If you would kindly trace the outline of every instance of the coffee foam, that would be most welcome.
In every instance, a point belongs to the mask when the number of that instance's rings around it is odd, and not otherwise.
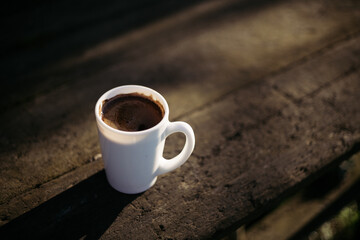
[[[113,128],[125,131],[140,131],[148,129],[155,126],[161,121],[164,116],[164,109],[162,105],[158,100],[154,100],[152,96],[147,96],[143,94],[139,93],[130,93],[128,94],[120,94],[113,97],[109,99],[103,101],[101,115],[102,120],[108,125]]]

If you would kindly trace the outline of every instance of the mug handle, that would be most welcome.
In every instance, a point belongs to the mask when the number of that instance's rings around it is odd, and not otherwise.
[[[184,147],[180,153],[176,156],[174,158],[168,159],[161,157],[159,166],[155,174],[156,176],[162,174],[169,172],[177,168],[186,162],[190,156],[193,151],[195,144],[195,137],[194,132],[190,125],[184,122],[170,122],[166,128],[164,133],[164,137],[165,139],[170,135],[174,133],[179,132],[183,133],[186,137],[186,141]]]

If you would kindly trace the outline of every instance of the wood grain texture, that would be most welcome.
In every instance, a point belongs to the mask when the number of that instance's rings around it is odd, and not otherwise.
[[[9,100],[15,107],[5,107],[0,122],[3,126],[0,138],[0,224],[0,236],[32,236],[57,238],[186,239],[216,238],[264,213],[280,199],[339,164],[347,156],[360,150],[360,105],[356,104],[360,96],[360,39],[358,26],[354,23],[360,18],[358,5],[349,0],[350,8],[335,7],[337,3],[325,4],[321,1],[259,2],[254,5],[236,4],[232,1],[220,4],[215,1],[200,3],[142,27],[87,48],[83,53],[57,60],[49,65],[42,65],[32,73],[21,75],[28,82],[16,92],[10,91]],[[152,87],[162,93],[169,102],[171,119],[186,121],[194,128],[196,139],[195,152],[181,168],[160,177],[154,187],[142,194],[130,196],[118,193],[108,186],[102,167],[92,107],[102,92],[121,84],[140,84]],[[173,135],[166,144],[165,155],[172,156],[180,151],[184,141],[182,135]],[[7,88],[11,90],[15,88],[10,78]],[[189,12],[191,21],[184,17]]]

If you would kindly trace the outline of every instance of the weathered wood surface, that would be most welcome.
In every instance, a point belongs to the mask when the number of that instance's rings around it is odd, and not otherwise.
[[[360,186],[360,154],[358,153],[348,160],[343,162],[338,168],[331,171],[320,178],[313,183],[289,198],[284,200],[276,209],[251,225],[243,228],[237,232],[244,234],[245,238],[243,239],[260,240],[266,239],[270,240],[293,239],[306,239],[309,235],[309,233],[319,228],[325,222],[329,220],[334,214],[338,214],[343,208],[357,197],[360,197],[360,193],[358,190]]]
[[[59,39],[55,37],[45,46],[21,43],[19,52],[6,52],[15,59],[13,64],[9,62],[2,76],[6,83],[1,94],[7,102],[2,101],[0,151],[0,236],[23,235],[80,238],[167,239],[194,239],[216,237],[249,221],[263,213],[281,198],[340,163],[347,156],[359,150],[360,138],[360,65],[359,3],[350,0],[340,3],[333,1],[279,1],[275,2],[219,1],[198,2],[175,11],[173,5],[159,4],[156,11],[170,10],[160,18],[147,18],[147,24],[135,24],[124,30],[100,37],[95,43],[86,39],[99,32],[99,26],[85,28],[82,24],[74,20],[83,35],[66,32],[65,37]],[[193,155],[181,168],[160,177],[154,187],[142,194],[133,196],[117,193],[109,187],[104,176],[93,113],[94,103],[103,92],[115,86],[135,83],[153,87],[166,97],[170,105],[171,119],[186,121],[193,126],[196,137],[196,147]],[[175,155],[182,147],[183,139],[177,135],[170,138],[166,148],[165,156]],[[99,15],[101,26],[123,26],[116,14],[109,18]],[[55,26],[45,31],[45,36],[58,33],[61,38],[63,32]],[[46,41],[33,30],[29,33],[32,39]],[[130,11],[124,16],[130,20],[137,14]],[[32,67],[26,66],[33,56],[36,61]],[[61,48],[62,44],[73,47],[67,52]],[[71,23],[64,22],[58,26],[70,27]]]

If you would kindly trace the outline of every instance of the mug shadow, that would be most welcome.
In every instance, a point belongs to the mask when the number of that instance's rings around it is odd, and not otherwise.
[[[17,218],[0,228],[0,235],[2,239],[28,239],[26,238],[36,239],[99,239],[103,234],[115,220],[124,207],[142,194],[129,195],[118,192],[109,185],[106,179],[104,169],[85,180]]]

